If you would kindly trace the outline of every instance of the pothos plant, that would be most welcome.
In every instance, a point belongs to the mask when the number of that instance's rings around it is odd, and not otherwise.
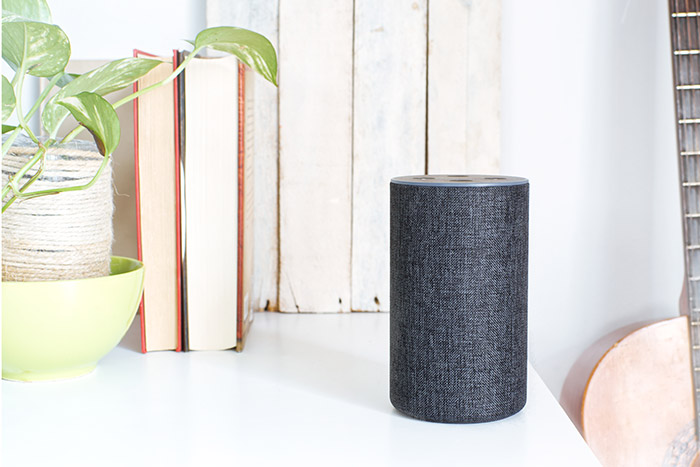
[[[233,27],[216,27],[203,30],[190,43],[193,49],[176,69],[166,79],[134,92],[111,105],[103,96],[129,86],[162,62],[156,59],[138,58],[125,58],[113,61],[82,75],[69,74],[65,70],[71,54],[70,40],[61,28],[53,23],[46,0],[2,0],[2,57],[15,72],[11,80],[2,75],[2,132],[5,137],[2,146],[2,157],[8,152],[18,136],[23,133],[37,145],[37,151],[22,168],[12,175],[2,189],[3,212],[16,201],[68,191],[85,190],[94,184],[106,166],[120,139],[120,125],[115,109],[142,95],[174,80],[197,54],[207,47],[234,55],[276,86],[277,63],[275,51],[272,45],[264,36],[245,29]],[[32,191],[31,186],[41,176],[45,166],[47,150],[54,145],[71,141],[85,128],[92,134],[103,157],[102,164],[88,184],[51,190]],[[30,106],[22,101],[22,91],[27,75],[46,78],[50,83]],[[39,139],[27,123],[42,106],[41,123],[48,138]],[[58,129],[70,113],[80,124],[62,139],[58,139]],[[18,123],[15,127],[4,123],[14,114]],[[51,96],[51,90],[57,88],[57,92]],[[27,182],[21,183],[33,171]]]

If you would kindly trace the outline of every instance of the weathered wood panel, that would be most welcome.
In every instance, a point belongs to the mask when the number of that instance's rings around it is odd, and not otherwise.
[[[500,32],[501,0],[441,0],[430,2],[429,23],[428,84],[428,173],[499,173],[500,136],[500,91],[501,45]]]
[[[388,0],[381,2],[366,0],[355,0],[355,31],[353,141],[352,309],[360,311],[389,311],[389,181],[393,176],[425,173],[426,91],[427,0]]]
[[[279,111],[280,125],[280,265],[279,306],[281,311],[337,312],[350,310],[351,242],[352,98],[353,0],[341,0],[330,2],[323,0],[281,0],[279,13],[280,67]]]
[[[470,172],[494,173],[499,171],[500,127],[500,1],[477,0],[403,1],[370,2],[366,0],[327,2],[319,0],[268,0],[253,3],[207,0],[207,26],[226,24],[250,28],[266,35],[278,48],[280,63],[280,92],[263,82],[256,86],[256,278],[261,308],[279,306],[284,311],[313,311],[388,310],[388,181],[394,175],[411,173]]]

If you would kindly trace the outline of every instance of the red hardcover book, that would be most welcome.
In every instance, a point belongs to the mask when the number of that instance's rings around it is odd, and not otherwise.
[[[254,210],[253,184],[254,180],[253,149],[254,136],[253,113],[253,90],[254,76],[252,70],[239,62],[238,77],[238,173],[239,187],[238,210],[238,249],[237,320],[237,350],[242,351],[254,316],[252,295],[253,281],[253,252],[254,232],[253,228]]]
[[[242,349],[253,318],[252,281],[253,259],[253,166],[252,71],[230,56],[221,58],[194,58],[183,73],[164,91],[160,88],[135,100],[135,153],[139,257],[146,265],[146,282],[141,310],[142,350],[189,350]],[[169,75],[186,58],[186,52],[174,51],[173,62],[157,67],[138,82],[134,89],[140,89]],[[136,50],[135,56],[150,56]]]

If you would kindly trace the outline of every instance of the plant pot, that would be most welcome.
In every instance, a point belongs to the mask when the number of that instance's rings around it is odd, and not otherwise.
[[[63,280],[107,276],[109,271],[113,235],[112,222],[113,207],[111,161],[91,188],[26,199],[17,199],[2,215],[2,279],[9,281],[32,281]],[[84,185],[90,182],[103,162],[103,157],[92,142],[74,140],[68,144],[52,146],[47,152],[45,168],[40,177],[27,189],[27,193],[46,190],[53,190]],[[2,175],[3,185],[37,153],[37,146],[27,137],[19,136],[2,161]],[[17,185],[23,186],[39,168],[38,163]]]
[[[111,274],[103,277],[74,280],[32,282],[2,282],[2,379],[22,381],[55,380],[79,376],[91,372],[99,360],[117,345],[128,329],[136,313],[143,289],[144,268],[142,263],[136,260],[122,257],[111,257]]]

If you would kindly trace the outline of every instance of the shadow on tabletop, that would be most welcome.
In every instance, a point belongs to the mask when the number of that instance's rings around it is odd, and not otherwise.
[[[140,316],[141,315],[137,314],[127,332],[118,345],[119,347],[133,351],[141,354],[141,346],[140,323]]]

